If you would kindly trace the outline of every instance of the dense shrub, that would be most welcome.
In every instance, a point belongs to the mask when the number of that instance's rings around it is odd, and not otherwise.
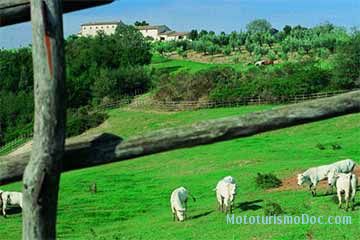
[[[256,182],[257,186],[258,186],[264,189],[274,188],[279,187],[282,183],[280,179],[279,179],[274,175],[270,173],[268,174],[264,174],[258,173],[256,178]]]
[[[67,122],[67,126],[66,135],[68,137],[75,136],[80,134],[91,128],[92,128],[96,127],[102,123],[106,120],[108,116],[106,114],[102,113],[91,113],[86,110],[82,109],[80,109],[75,113],[69,114],[69,118]]]
[[[274,202],[268,202],[270,201],[266,202],[265,201],[264,209],[263,207],[265,217],[266,216],[271,216],[280,215],[284,213],[284,211],[279,204]]]
[[[133,94],[136,92],[144,92],[149,89],[151,82],[150,70],[140,66],[129,67],[112,70],[107,68],[102,68],[98,70],[94,77],[95,78],[93,87],[91,89],[93,93],[93,101],[96,103],[101,103],[104,98],[116,99],[122,96],[128,96]]]
[[[194,74],[186,72],[181,72],[174,75],[166,74],[162,76],[160,81],[156,83],[157,88],[155,97],[160,100],[197,100],[203,97],[207,97],[211,100],[216,101],[234,101],[248,97],[261,97],[271,100],[301,94],[313,93],[328,90],[330,84],[331,74],[329,70],[321,69],[316,62],[310,61],[295,63],[288,63],[276,66],[262,68],[256,67],[251,67],[242,72],[238,72],[230,67],[216,67],[200,71]]]
[[[155,94],[155,98],[159,100],[168,101],[177,101],[186,100],[195,101],[208,96],[211,90],[218,84],[223,83],[225,84],[235,78],[238,74],[233,68],[227,67],[216,67],[207,70],[203,70],[198,72],[194,74],[187,72],[183,71],[176,74],[175,75],[165,74],[161,76],[159,81],[156,83],[157,87]]]
[[[331,76],[328,70],[324,70],[320,68],[313,62],[303,62],[301,63],[288,63],[281,66],[276,66],[263,69],[253,67],[242,73],[240,78],[234,78],[226,83],[217,84],[215,88],[210,93],[210,99],[217,101],[224,100],[235,100],[246,97],[255,97],[259,96],[264,98],[271,99],[281,98],[283,96],[291,96],[299,94],[304,94],[317,92],[326,90],[328,88]]]

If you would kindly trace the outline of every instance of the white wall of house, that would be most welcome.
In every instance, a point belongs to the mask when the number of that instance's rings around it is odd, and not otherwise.
[[[154,39],[155,40],[160,40],[159,37],[159,33],[158,29],[143,29],[145,30],[140,30],[140,31],[145,38],[148,37],[150,37]]]
[[[106,35],[110,35],[114,34],[118,24],[101,24],[95,25],[95,24],[93,25],[82,25],[81,27],[81,31],[79,34],[79,35],[84,36],[95,36],[97,35],[99,31],[103,31]]]
[[[159,37],[160,38],[156,40],[167,41],[172,41],[183,40],[187,39],[187,36],[185,35],[176,35],[160,34]]]

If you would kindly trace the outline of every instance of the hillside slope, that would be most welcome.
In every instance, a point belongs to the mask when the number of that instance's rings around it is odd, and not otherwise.
[[[211,239],[356,239],[358,235],[360,206],[353,213],[338,209],[331,196],[322,196],[325,189],[320,189],[318,197],[313,198],[305,188],[283,188],[279,190],[267,191],[259,189],[255,183],[255,177],[258,172],[265,173],[271,172],[283,179],[291,178],[297,173],[309,167],[328,163],[345,158],[351,158],[360,163],[360,151],[358,139],[360,139],[360,113],[329,120],[267,133],[252,137],[224,142],[211,145],[173,151],[97,167],[69,172],[62,175],[59,207],[58,228],[58,239]],[[227,225],[225,215],[216,211],[216,203],[213,189],[219,179],[227,175],[235,176],[239,184],[235,214],[243,216],[263,215],[265,203],[269,201],[279,203],[287,215],[299,215],[303,214],[316,215],[352,216],[353,225]],[[141,133],[161,128],[193,123],[197,121],[217,118],[270,108],[273,106],[258,106],[254,107],[226,108],[174,113],[140,112],[128,110],[110,110],[110,117],[101,127],[88,131],[92,133],[104,131],[114,133],[126,138]],[[197,198],[197,202],[188,201],[190,220],[183,223],[173,223],[169,205],[170,191],[179,186],[186,186]],[[21,214],[14,214],[3,220],[0,225],[1,239],[19,239],[21,232]],[[3,186],[2,189],[21,190],[21,183]],[[90,193],[89,186],[95,182],[97,186],[97,193]],[[335,150],[331,147],[334,143],[340,145],[341,149]],[[325,149],[318,149],[320,143]]]

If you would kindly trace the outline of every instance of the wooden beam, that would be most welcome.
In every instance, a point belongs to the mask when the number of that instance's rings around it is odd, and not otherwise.
[[[271,110],[253,113],[243,116],[230,117],[216,120],[206,121],[187,126],[156,131],[152,133],[139,136],[127,140],[108,134],[90,137],[74,143],[67,144],[65,154],[63,161],[63,171],[89,167],[124,160],[175,149],[190,147],[238,138],[251,136],[260,133],[335,117],[360,112],[360,91],[355,91],[333,97],[296,104],[286,106]],[[29,153],[25,153],[17,156],[0,157],[0,182],[3,184],[21,179],[24,168],[29,159]]]
[[[0,0],[0,27],[20,23],[30,21],[30,0]],[[108,4],[115,0],[62,0],[63,4],[63,11],[64,13],[76,11],[92,7]]]
[[[23,240],[39,240],[56,239],[56,224],[58,193],[62,161],[64,152],[66,112],[65,75],[64,44],[62,14],[62,0],[31,0],[32,32],[32,49],[34,76],[34,90],[35,108],[33,145],[30,160],[25,169],[23,180]]]

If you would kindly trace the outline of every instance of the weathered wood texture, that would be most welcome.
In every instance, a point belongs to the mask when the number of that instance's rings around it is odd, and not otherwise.
[[[65,136],[65,119],[66,113],[65,102],[65,73],[63,28],[61,0],[31,0],[31,8],[33,39],[32,51],[33,55],[34,81],[35,108],[33,145],[31,154],[31,158],[25,169],[23,180],[23,240],[44,240],[56,238],[56,224],[58,191],[61,169],[61,161],[63,157]]]
[[[324,99],[311,101],[287,106],[272,110],[253,113],[247,115],[202,122],[188,126],[162,130],[123,141],[118,137],[108,134],[101,136],[97,136],[67,145],[65,155],[63,161],[63,171],[94,166],[102,164],[124,160],[160,152],[181,148],[189,147],[237,138],[245,137],[264,132],[283,128],[348,114],[360,112],[360,91],[356,91]],[[15,181],[21,178],[24,167],[29,159],[29,153],[17,156],[7,157],[0,158],[0,182],[5,183]]]
[[[15,24],[28,21],[30,20],[30,0],[0,0],[0,27],[3,26]],[[62,0],[63,4],[63,12],[70,12],[88,8],[110,3],[114,0]]]

